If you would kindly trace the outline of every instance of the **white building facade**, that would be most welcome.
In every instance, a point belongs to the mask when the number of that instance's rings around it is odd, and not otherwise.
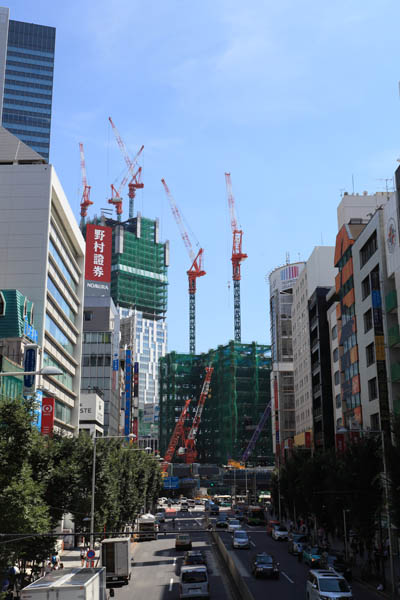
[[[45,163],[42,157],[21,142],[4,128],[0,128],[0,289],[18,289],[33,301],[35,307],[34,326],[38,333],[38,344],[42,349],[42,365],[49,365],[61,368],[63,375],[41,377],[43,396],[55,398],[55,414],[54,429],[73,435],[78,433],[79,415],[81,341],[83,306],[85,243],[67,199],[53,167]]]

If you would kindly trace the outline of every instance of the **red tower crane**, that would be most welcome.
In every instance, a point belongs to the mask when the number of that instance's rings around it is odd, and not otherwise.
[[[185,440],[185,446],[186,450],[185,459],[185,463],[193,463],[197,456],[196,439],[200,424],[205,402],[209,391],[211,379],[214,368],[209,365],[206,369],[206,375],[203,384],[202,389],[191,428],[187,437]]]
[[[128,185],[129,193],[128,191],[129,201],[129,218],[133,218],[134,214],[134,200],[137,189],[143,189],[144,185],[141,180],[142,170],[140,166],[136,172],[135,171],[138,159],[144,148],[143,144],[132,161],[130,158],[127,149],[111,117],[109,117],[109,121],[113,129],[116,140],[123,156],[128,169],[128,173],[122,181],[120,187],[121,191],[131,176],[131,180]]]
[[[88,207],[94,203],[90,199],[90,193],[91,187],[87,183],[86,167],[83,143],[79,143],[80,155],[80,161],[82,184],[83,187],[82,200],[80,204],[81,208],[80,214],[81,216],[81,228],[84,225]]]
[[[203,269],[203,250],[201,247],[196,255],[195,254],[189,236],[183,223],[182,216],[164,179],[161,180],[170,203],[171,209],[187,251],[192,262],[191,266],[187,272],[189,285],[188,291],[189,293],[189,350],[190,354],[195,354],[195,333],[196,329],[195,322],[195,305],[196,283],[197,278],[205,275],[206,273]]]
[[[240,342],[241,340],[241,310],[240,291],[241,269],[241,262],[247,258],[247,254],[242,253],[242,238],[243,232],[238,226],[236,217],[234,195],[233,197],[232,188],[231,177],[230,173],[225,173],[226,186],[227,190],[228,202],[230,214],[231,226],[233,236],[232,255],[231,257],[233,273],[232,277],[234,286],[234,340]]]
[[[185,439],[184,432],[184,424],[188,411],[191,399],[187,399],[177,423],[176,424],[172,435],[166,452],[164,457],[164,461],[165,461],[162,465],[162,472],[166,472],[168,467],[168,463],[172,461],[176,448],[180,438]]]

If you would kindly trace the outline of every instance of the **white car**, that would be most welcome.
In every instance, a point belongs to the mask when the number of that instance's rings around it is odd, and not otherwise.
[[[228,530],[229,532],[233,532],[242,528],[240,521],[237,519],[229,519],[228,524]]]
[[[288,529],[281,525],[277,527],[275,527],[272,531],[272,538],[277,541],[288,540],[288,534],[289,536]]]
[[[233,531],[233,535],[232,544],[233,548],[250,548],[250,542],[246,531],[240,529]]]

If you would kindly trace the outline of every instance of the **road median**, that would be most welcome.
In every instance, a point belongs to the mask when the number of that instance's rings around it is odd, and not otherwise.
[[[214,529],[210,532],[212,537],[212,538],[236,588],[236,589],[241,600],[255,600],[255,599],[239,571],[235,561],[225,546],[218,533]]]

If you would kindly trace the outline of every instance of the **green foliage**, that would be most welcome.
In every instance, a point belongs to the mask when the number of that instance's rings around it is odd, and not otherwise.
[[[23,565],[28,560],[38,563],[50,556],[54,546],[54,537],[45,536],[29,537],[36,533],[42,534],[51,533],[64,513],[72,513],[77,532],[87,529],[91,510],[92,471],[93,465],[93,439],[84,433],[75,438],[54,435],[53,437],[41,436],[32,423],[32,403],[24,399],[12,400],[0,398],[0,532],[17,534],[22,538],[15,542],[0,545],[0,567],[14,564],[17,560]],[[120,439],[105,439],[97,438],[96,446],[95,531],[122,531],[126,524],[132,524],[143,507],[149,510],[155,505],[162,486],[160,465],[155,458]]]
[[[372,435],[363,437],[356,443],[350,444],[343,454],[338,454],[332,449],[312,455],[296,450],[280,469],[280,478],[276,472],[272,482],[271,491],[276,507],[278,500],[278,485],[280,485],[281,505],[289,514],[306,517],[315,517],[329,532],[343,522],[343,509],[349,510],[348,521],[350,525],[368,545],[382,502],[382,480],[379,474],[383,471],[380,438]]]

